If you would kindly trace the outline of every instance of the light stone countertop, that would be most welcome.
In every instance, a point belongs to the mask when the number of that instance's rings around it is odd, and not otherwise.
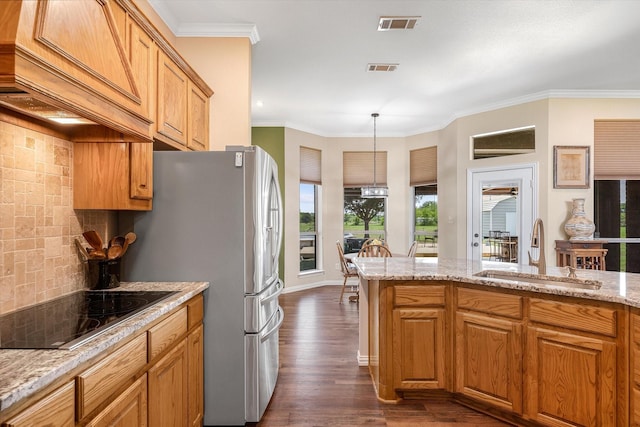
[[[536,284],[517,279],[509,280],[479,277],[473,275],[483,270],[502,270],[515,273],[537,274],[537,268],[527,265],[485,261],[477,262],[461,259],[440,259],[432,257],[421,257],[411,258],[403,256],[395,257],[385,258],[354,258],[353,261],[357,268],[361,278],[368,280],[445,280],[518,290],[582,298],[624,304],[628,306],[640,308],[640,274],[590,270],[576,270],[577,279],[594,280],[602,282],[600,289],[594,290],[560,286]],[[559,277],[567,278],[568,267],[547,267],[547,274],[539,277],[553,279]]]
[[[51,350],[0,350],[0,411],[3,411],[13,404],[45,387],[72,370],[108,349],[123,339],[128,338],[154,321],[208,288],[209,284],[205,282],[124,282],[112,291],[180,291],[125,320],[72,350],[55,349]]]

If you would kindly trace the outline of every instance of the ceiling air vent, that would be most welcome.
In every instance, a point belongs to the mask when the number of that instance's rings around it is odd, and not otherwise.
[[[367,71],[370,72],[389,72],[396,71],[397,68],[399,64],[385,63],[369,63],[367,66]]]
[[[379,18],[378,31],[401,30],[409,30],[414,28],[417,22],[421,17],[419,16],[383,16]]]

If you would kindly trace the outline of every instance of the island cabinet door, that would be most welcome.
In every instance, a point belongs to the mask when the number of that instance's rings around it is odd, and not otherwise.
[[[528,417],[545,425],[560,426],[594,426],[603,427],[616,425],[616,344],[595,338],[537,327],[529,327],[527,333],[526,400],[527,404],[526,413]]]
[[[631,339],[630,346],[630,407],[631,425],[640,426],[640,311],[633,310],[630,319],[630,323],[631,327],[630,334]]]
[[[400,308],[393,311],[393,355],[394,388],[408,390],[444,389],[446,385],[445,376],[445,310],[434,308]]]
[[[522,326],[521,322],[495,318],[483,315],[457,311],[456,316],[456,337],[455,344],[456,358],[455,391],[469,397],[509,411],[513,413],[522,414]]]

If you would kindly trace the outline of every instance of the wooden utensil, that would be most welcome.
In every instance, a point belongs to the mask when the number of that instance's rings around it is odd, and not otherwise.
[[[78,249],[83,256],[85,260],[89,259],[90,257],[86,249],[82,244],[78,238],[76,238],[75,241],[75,243]]]
[[[91,246],[95,250],[91,253],[101,253],[104,259],[105,255],[103,247],[103,242],[101,238],[98,233],[94,230],[89,230],[84,232],[83,231],[83,236],[86,240]],[[93,256],[98,258],[101,256]]]
[[[130,243],[131,243],[129,239],[125,238],[125,240],[122,247],[122,251],[121,255],[122,257],[125,253]]]
[[[108,248],[107,254],[107,258],[110,260],[115,259],[121,256],[123,252],[123,248],[120,246],[116,244]]]
[[[115,259],[119,257],[123,254],[124,250],[124,246],[126,243],[126,238],[122,236],[115,236],[110,240],[106,258],[111,259]]]
[[[135,242],[137,238],[137,237],[136,233],[132,232],[129,232],[125,234],[125,240],[126,238],[129,242],[129,244],[131,244]]]

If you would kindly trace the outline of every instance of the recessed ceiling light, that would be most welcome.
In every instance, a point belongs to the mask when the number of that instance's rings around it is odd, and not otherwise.
[[[263,101],[259,100],[257,101],[256,102],[256,106],[259,107],[263,107],[264,105]]]
[[[396,70],[399,65],[400,64],[394,63],[369,63],[367,66],[367,71],[370,72],[391,72],[396,71]]]
[[[383,16],[379,18],[378,31],[401,30],[409,30],[414,28],[418,21],[422,17],[418,16]]]

